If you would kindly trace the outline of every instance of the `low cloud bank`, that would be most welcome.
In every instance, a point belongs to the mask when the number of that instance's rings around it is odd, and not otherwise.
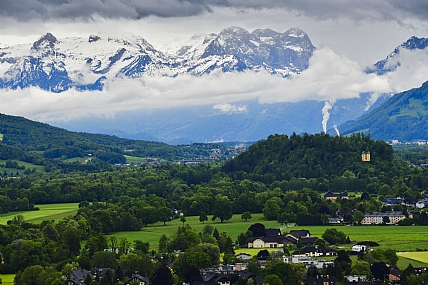
[[[363,92],[370,92],[374,103],[380,94],[401,92],[419,86],[428,79],[428,67],[424,63],[428,57],[428,51],[403,51],[400,55],[401,66],[394,72],[380,76],[361,72],[365,67],[338,54],[328,47],[317,49],[310,60],[310,68],[289,80],[263,72],[222,73],[200,76],[182,75],[174,78],[144,76],[137,79],[115,79],[107,81],[104,91],[90,91],[80,92],[73,89],[57,94],[34,87],[21,90],[0,90],[0,113],[23,116],[32,119],[46,122],[62,120],[66,121],[93,115],[111,117],[117,112],[154,108],[171,108],[184,106],[211,105],[220,112],[228,113],[247,112],[247,107],[239,102],[257,99],[260,103],[269,104],[280,102],[296,102],[304,100],[315,100],[328,102],[357,97]]]

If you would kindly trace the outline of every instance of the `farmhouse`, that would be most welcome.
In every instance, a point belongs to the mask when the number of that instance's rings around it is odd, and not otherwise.
[[[390,220],[385,224],[396,224],[400,221],[404,219],[406,216],[400,212],[388,212],[384,213],[380,212],[375,212],[371,214],[365,214],[364,218],[361,223],[361,224],[365,225],[378,224],[383,224],[384,222],[384,217],[386,217]]]
[[[352,248],[352,252],[354,252],[358,253],[362,251],[364,252],[368,250],[369,247],[365,245],[357,244],[358,245],[354,245]]]
[[[248,248],[280,248],[285,246],[289,243],[292,242],[283,236],[264,236],[262,237],[252,237],[248,238],[247,243],[248,241]]]
[[[314,245],[317,239],[317,236],[310,236],[310,232],[307,230],[293,230],[285,236],[280,233],[279,229],[265,229],[266,235],[259,237],[251,237],[247,239],[248,244],[248,248],[281,248],[290,244],[296,244],[300,241],[304,245]]]

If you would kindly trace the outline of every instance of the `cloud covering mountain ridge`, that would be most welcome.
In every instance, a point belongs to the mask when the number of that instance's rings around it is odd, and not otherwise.
[[[217,139],[234,140],[258,140],[264,135],[247,129],[263,129],[275,133],[306,132],[318,132],[349,119],[354,119],[370,109],[380,96],[396,93],[419,85],[428,78],[427,49],[419,49],[405,46],[394,59],[401,61],[394,71],[379,74],[365,72],[365,67],[326,46],[315,49],[306,34],[299,29],[294,28],[282,33],[269,29],[255,29],[252,33],[238,27],[229,27],[219,33],[196,37],[173,54],[157,49],[140,36],[130,36],[118,38],[93,35],[83,38],[56,39],[53,35],[46,35],[33,44],[6,47],[0,50],[0,70],[3,74],[0,84],[7,88],[0,89],[0,98],[4,103],[0,108],[0,112],[21,115],[72,129],[93,132],[107,132],[102,121],[108,120],[116,128],[107,131],[132,134],[146,132],[151,122],[161,119],[156,114],[174,113],[181,114],[169,120],[186,121],[185,116],[194,116],[180,127],[170,122],[159,124],[160,131],[150,134],[163,141],[170,141],[182,138],[192,139],[184,128],[199,130],[205,124],[227,124],[223,119],[233,117],[229,130],[222,133],[221,129],[212,127],[212,132],[206,132],[192,141]],[[306,108],[314,108],[308,113],[302,111],[304,101],[311,101]],[[359,106],[349,113],[347,102]],[[296,107],[303,116],[297,116],[291,109]],[[328,114],[321,111],[329,101]],[[137,123],[131,130],[131,115]],[[244,124],[239,120],[250,120],[254,123]],[[113,117],[122,122],[112,123]],[[95,128],[95,120],[100,122]]]

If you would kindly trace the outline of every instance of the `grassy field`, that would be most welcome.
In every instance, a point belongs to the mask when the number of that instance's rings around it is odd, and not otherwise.
[[[284,231],[290,230],[305,229],[310,230],[312,235],[321,236],[329,228],[334,228],[345,233],[353,241],[374,241],[379,243],[382,248],[392,248],[398,251],[402,252],[422,250],[428,250],[428,227],[424,226],[401,227],[399,226],[305,226],[303,227],[294,227],[282,230]],[[219,232],[225,231],[235,240],[240,233],[246,231],[251,224],[258,222],[263,223],[268,228],[278,228],[282,226],[275,221],[268,221],[264,219],[262,214],[253,214],[253,220],[245,222],[240,219],[240,215],[234,215],[232,220],[223,223],[209,221],[204,224],[200,223],[197,217],[186,217],[186,224],[190,224],[197,232],[202,231],[205,224],[209,224],[217,228]],[[145,227],[139,232],[121,232],[114,235],[119,236],[127,235],[131,240],[140,239],[149,242],[152,246],[157,247],[158,241],[162,234],[170,235],[182,224],[179,220],[169,221],[165,227],[162,222]],[[351,245],[343,248],[350,249]]]
[[[39,223],[45,220],[52,220],[52,219],[57,221],[63,218],[68,216],[73,215],[77,212],[78,208],[78,203],[67,203],[65,204],[51,204],[35,205],[41,209],[37,211],[25,211],[11,212],[4,214],[0,214],[0,224],[4,225],[16,215],[23,215],[25,220],[31,222],[35,223]]]
[[[401,252],[397,254],[401,257],[414,261],[418,261],[422,263],[428,264],[428,252]]]
[[[91,158],[85,157],[72,157],[74,158],[70,158],[63,160],[63,162],[68,163],[75,163],[73,162],[85,163],[91,160]]]
[[[428,251],[428,226],[413,226],[409,227],[401,226],[309,226],[307,227],[297,227],[301,228],[309,229],[312,235],[321,236],[327,228],[334,228],[345,233],[353,241],[374,241],[379,243],[382,248],[392,248],[398,251],[415,251],[418,249],[422,249]]]
[[[12,168],[0,167],[0,173],[3,174],[5,170],[8,173],[14,173],[14,175],[17,171],[19,174],[23,174],[26,169],[30,169],[31,171],[34,167],[36,171],[39,172],[45,173],[45,167],[43,166],[37,165],[30,163],[25,162],[17,160],[13,160],[16,161],[21,167],[21,165],[25,166],[25,169],[23,170],[19,170],[15,168]],[[6,160],[0,160],[0,164],[6,165]]]
[[[146,158],[138,157],[136,156],[124,155],[125,159],[126,157],[126,162],[130,164],[141,164],[141,162],[146,161]]]
[[[10,285],[14,284],[14,280],[15,274],[0,274],[0,278],[2,279],[2,284],[5,285]]]
[[[242,232],[246,232],[249,226],[254,223],[259,222],[264,224],[268,228],[278,228],[282,226],[275,221],[268,221],[264,219],[262,214],[252,214],[253,218],[249,221],[245,222],[240,219],[241,215],[234,215],[232,219],[223,223],[219,221],[211,221],[211,216],[209,216],[209,220],[204,224],[199,221],[199,216],[190,217],[186,217],[186,223],[192,226],[196,231],[201,232],[204,226],[208,224],[216,228],[220,232],[227,232],[231,236],[233,240],[236,240],[238,235]],[[177,230],[178,227],[184,225],[177,219],[167,223],[165,227],[162,223],[157,223],[144,228],[139,232],[125,232],[115,233],[114,235],[118,237],[123,236],[127,236],[132,240],[142,240],[150,243],[152,249],[157,249],[159,238],[164,234],[168,236]]]

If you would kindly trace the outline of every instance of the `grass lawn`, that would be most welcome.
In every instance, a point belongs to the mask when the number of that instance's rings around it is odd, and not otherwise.
[[[14,284],[14,280],[15,274],[0,274],[0,278],[2,279],[2,284],[5,285],[10,285]]]
[[[241,214],[236,214],[231,220],[221,223],[219,220],[215,221],[211,221],[212,216],[208,216],[208,221],[204,223],[199,222],[199,216],[186,217],[186,224],[188,224],[194,229],[199,232],[202,232],[204,226],[209,224],[216,228],[220,232],[227,232],[234,242],[240,233],[245,232],[254,223],[259,222],[264,224],[268,228],[278,228],[282,226],[275,221],[269,221],[263,218],[263,214],[252,214],[252,219],[246,222],[241,220]],[[157,223],[144,228],[138,232],[121,232],[113,234],[118,237],[125,236],[132,240],[136,240],[138,239],[150,243],[152,249],[157,250],[159,238],[164,234],[168,236],[177,230],[178,227],[183,225],[178,218],[170,222],[167,222],[165,227],[162,223]]]
[[[57,221],[69,215],[73,215],[77,212],[78,208],[78,203],[66,203],[62,204],[51,204],[35,205],[41,209],[37,211],[23,211],[11,212],[3,214],[0,214],[0,224],[4,225],[16,215],[23,215],[25,220],[31,222],[35,223],[39,223],[45,220],[51,220],[53,219]]]

